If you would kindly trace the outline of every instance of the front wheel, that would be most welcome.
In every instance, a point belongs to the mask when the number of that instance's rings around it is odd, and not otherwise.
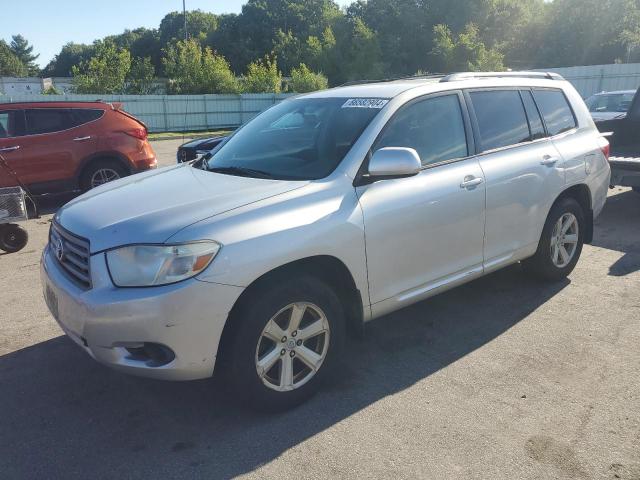
[[[335,292],[325,283],[313,277],[305,277],[283,282],[277,282],[254,293],[231,317],[233,334],[224,347],[222,366],[239,399],[257,409],[271,411],[283,411],[301,403],[318,390],[319,386],[333,371],[342,353],[345,334],[345,326],[343,308]]]
[[[579,203],[573,198],[563,198],[552,207],[545,224],[536,254],[532,257],[523,262],[524,268],[540,279],[550,281],[558,281],[566,277],[573,271],[580,257],[584,241],[585,223],[583,210]]]
[[[0,249],[8,253],[14,253],[19,251],[27,245],[28,241],[28,235],[27,231],[15,224],[5,224],[0,226]]]

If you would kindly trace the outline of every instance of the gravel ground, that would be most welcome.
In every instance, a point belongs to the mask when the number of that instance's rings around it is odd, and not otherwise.
[[[597,224],[594,245],[586,246],[577,268],[566,282],[550,286],[530,281],[517,265],[368,324],[365,339],[351,342],[343,373],[320,394],[297,410],[273,416],[243,411],[228,400],[224,385],[217,380],[182,383],[167,383],[124,376],[94,362],[62,334],[43,303],[38,275],[39,255],[46,242],[49,216],[26,223],[31,239],[26,249],[17,254],[0,256],[0,473],[1,478],[245,478],[423,478],[640,479],[640,196],[625,189],[615,189]],[[161,164],[172,164],[179,140],[154,143]]]

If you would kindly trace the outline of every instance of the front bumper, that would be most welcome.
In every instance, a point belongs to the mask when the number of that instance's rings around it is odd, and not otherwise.
[[[194,279],[167,286],[144,288],[115,288],[109,278],[104,254],[93,255],[90,260],[93,285],[91,290],[84,290],[76,285],[59,266],[47,246],[43,253],[41,263],[41,280],[46,301],[50,311],[66,334],[98,362],[130,374],[166,380],[190,380],[211,377],[220,339],[229,312],[243,289],[239,287],[204,282]],[[169,363],[159,366],[138,358],[126,349],[142,343],[150,343],[168,347],[176,356]]]

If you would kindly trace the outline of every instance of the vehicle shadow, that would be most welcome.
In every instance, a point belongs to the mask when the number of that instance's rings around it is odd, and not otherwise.
[[[249,472],[277,458],[284,452],[383,398],[398,393],[488,343],[522,320],[569,284],[569,280],[553,285],[541,284],[529,279],[517,265],[368,324],[364,340],[351,340],[348,350],[348,360],[337,378],[309,402],[289,412],[273,415],[250,412],[236,405],[219,379],[184,383],[162,382],[125,376],[98,365],[68,339],[61,337],[0,357],[0,453],[0,468],[5,478],[112,478],[116,477],[207,478],[229,478]]]
[[[609,196],[605,207],[600,217],[596,220],[593,245],[599,247],[621,252],[625,254],[609,267],[609,276],[625,276],[636,271],[640,270],[640,195],[630,190]]]

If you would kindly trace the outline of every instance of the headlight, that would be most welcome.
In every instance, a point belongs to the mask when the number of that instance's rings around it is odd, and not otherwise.
[[[109,251],[106,254],[108,267],[114,284],[120,287],[136,287],[164,285],[178,282],[192,277],[203,271],[211,262],[220,249],[220,245],[212,241],[204,241],[185,244],[167,245],[138,245],[128,246]]]

